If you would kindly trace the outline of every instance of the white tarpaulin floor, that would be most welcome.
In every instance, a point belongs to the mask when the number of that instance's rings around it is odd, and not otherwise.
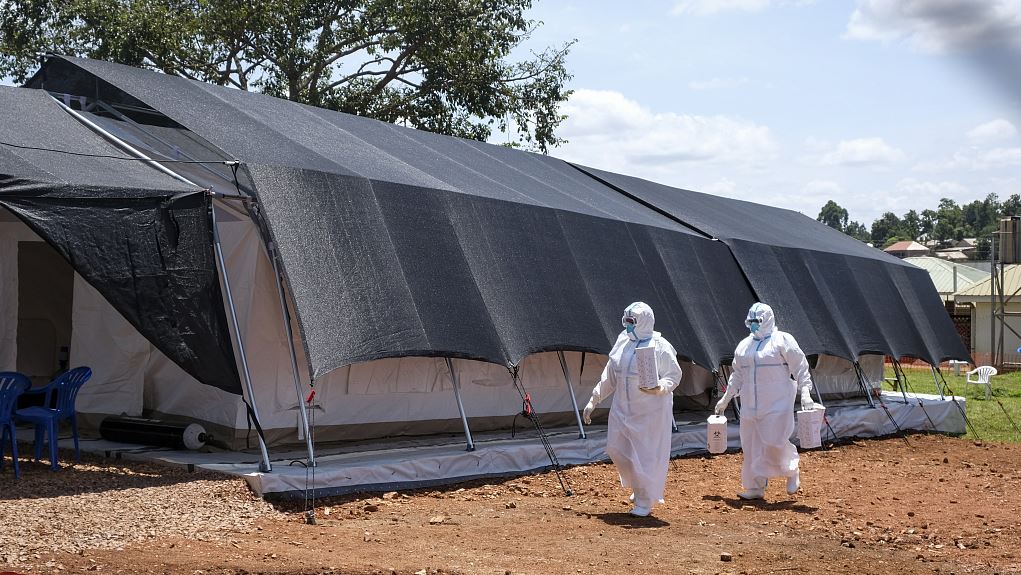
[[[319,445],[316,449],[317,464],[313,474],[304,465],[307,455],[306,450],[271,451],[272,472],[258,472],[259,457],[257,448],[248,452],[175,450],[112,442],[100,439],[81,441],[81,450],[109,457],[159,461],[170,464],[191,466],[245,477],[254,493],[301,497],[307,488],[315,487],[317,497],[360,491],[391,491],[453,483],[475,478],[514,475],[550,467],[550,460],[530,422],[524,421],[526,426],[511,439],[509,432],[479,434],[474,437],[476,450],[468,452],[462,436],[450,435],[337,445]],[[860,400],[827,403],[827,424],[823,429],[823,440],[884,436],[905,430],[965,433],[964,398],[956,398],[957,402],[930,395],[909,395],[906,402],[900,393],[883,392],[882,401],[871,407]],[[605,460],[606,426],[595,425],[587,428],[587,439],[580,439],[577,427],[549,429],[547,435],[560,464],[575,465]],[[677,415],[678,431],[672,435],[672,453],[676,456],[706,452],[706,413],[686,412]],[[728,425],[728,446],[732,451],[741,448],[736,420]],[[20,429],[19,440],[29,443],[33,440],[31,429]],[[70,438],[60,439],[61,448],[73,448]]]

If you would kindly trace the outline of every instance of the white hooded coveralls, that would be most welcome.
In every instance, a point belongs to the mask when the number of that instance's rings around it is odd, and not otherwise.
[[[606,451],[618,470],[622,486],[633,489],[635,505],[648,509],[663,498],[668,469],[671,446],[673,391],[680,382],[682,374],[673,346],[658,332],[653,331],[654,317],[652,309],[641,301],[629,305],[624,314],[637,318],[635,333],[621,332],[609,354],[609,360],[598,383],[593,390],[591,400],[593,406],[613,394],[608,423]],[[635,348],[655,345],[655,355],[660,387],[656,393],[643,392],[638,389],[639,380],[635,359]]]
[[[796,448],[790,441],[795,426],[794,413],[795,398],[799,390],[812,390],[812,385],[807,358],[792,335],[776,329],[773,311],[767,304],[755,303],[749,311],[746,326],[753,319],[760,320],[760,329],[741,340],[734,353],[733,371],[729,379],[727,395],[735,395],[741,398],[740,436],[743,455],[742,472],[742,485],[747,490],[764,490],[770,477],[792,477],[798,474],[799,456]]]

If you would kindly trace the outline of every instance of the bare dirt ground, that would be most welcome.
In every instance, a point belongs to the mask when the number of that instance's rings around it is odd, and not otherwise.
[[[766,502],[750,504],[736,499],[741,454],[672,460],[666,502],[649,518],[628,517],[627,493],[620,487],[612,464],[568,468],[566,475],[576,495],[564,498],[553,473],[399,493],[379,493],[317,501],[317,525],[305,525],[301,503],[272,506],[251,496],[240,479],[150,465],[92,460],[51,474],[40,464],[24,464],[22,481],[15,483],[8,468],[0,477],[0,572],[33,573],[78,572],[168,574],[316,574],[593,573],[765,574],[810,573],[912,574],[1021,573],[1021,446],[975,442],[940,436],[913,435],[906,439],[867,440],[802,454],[803,492],[788,497],[780,480],[769,487]]]

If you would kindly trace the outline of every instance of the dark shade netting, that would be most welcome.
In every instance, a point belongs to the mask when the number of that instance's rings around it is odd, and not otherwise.
[[[707,234],[719,238],[729,246],[760,301],[767,303],[776,311],[778,327],[794,334],[807,354],[824,353],[854,360],[858,355],[872,353],[919,358],[934,365],[946,359],[971,360],[927,272],[869,246],[800,213],[743,201],[716,197],[591,168],[578,167],[600,181]]]
[[[310,361],[317,376],[350,362],[406,355],[439,355],[514,364],[529,354],[553,349],[605,353],[621,330],[620,317],[626,305],[639,299],[651,304],[657,315],[657,327],[674,343],[680,355],[711,369],[732,352],[751,293],[736,267],[725,246],[690,234],[537,206],[324,173],[257,165],[249,167],[263,208],[278,241],[298,311]],[[727,301],[742,302],[734,308]]]
[[[927,360],[969,359],[925,272],[795,212],[678,189],[507,148],[441,136],[253,94],[97,61],[54,57],[35,82],[55,90],[80,90],[117,103],[150,106],[245,164],[270,231],[279,245],[283,267],[291,285],[312,371],[316,375],[355,361],[402,355],[447,355],[514,364],[529,353],[556,348],[605,352],[619,329],[619,311],[631,301],[646,300],[657,312],[657,325],[685,357],[711,368],[728,356],[744,332],[742,318],[754,298],[776,308],[780,327],[795,334],[806,351],[852,358],[867,352]]]
[[[560,160],[506,148],[431,134],[251,93],[217,87],[109,63],[69,58],[51,58],[32,84],[36,87],[96,95],[115,104],[150,106],[242,162],[260,203],[260,212],[276,242],[293,297],[313,376],[356,361],[411,355],[464,357],[512,365],[531,353],[557,349],[606,353],[621,330],[620,314],[632,301],[645,300],[656,311],[658,327],[683,356],[712,370],[729,355],[744,331],[742,319],[753,295],[728,249],[601,183]]]
[[[35,90],[0,88],[0,108],[6,112],[0,127],[0,203],[61,253],[80,275],[158,349],[197,380],[233,393],[241,392],[213,255],[209,196],[202,191],[180,183],[140,162],[45,151],[56,150],[119,157],[126,157],[58,107],[46,93]]]

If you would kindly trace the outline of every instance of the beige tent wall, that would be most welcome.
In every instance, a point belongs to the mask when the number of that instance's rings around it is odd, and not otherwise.
[[[218,441],[234,447],[241,438],[238,429],[247,433],[246,411],[240,397],[200,383],[182,370],[141,336],[99,293],[80,278],[75,278],[74,327],[71,354],[71,364],[93,366],[94,378],[79,393],[78,408],[85,426],[95,428],[108,415],[130,415],[196,421],[204,424]],[[265,307],[265,291],[255,279],[266,272],[258,266],[261,247],[256,230],[248,219],[232,216],[229,210],[218,209],[222,242],[242,331],[248,348],[250,362],[258,387],[273,388],[283,344],[266,337],[279,331],[274,324],[267,325],[278,305]],[[248,313],[250,309],[262,305],[266,313]],[[257,391],[257,400],[266,395]]]
[[[812,372],[814,383],[822,394],[824,399],[828,397],[835,398],[861,396],[861,390],[852,363],[846,359],[825,355],[820,355],[815,368]],[[861,355],[859,359],[859,363],[866,378],[873,389],[881,389],[884,375],[884,355]]]

